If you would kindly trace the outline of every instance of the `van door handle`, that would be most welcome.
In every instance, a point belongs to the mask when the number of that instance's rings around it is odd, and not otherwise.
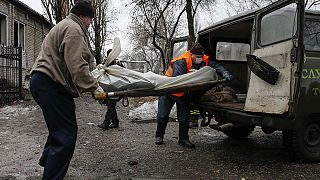
[[[297,54],[298,48],[293,48],[291,49],[290,58],[290,62],[292,63],[297,62]]]

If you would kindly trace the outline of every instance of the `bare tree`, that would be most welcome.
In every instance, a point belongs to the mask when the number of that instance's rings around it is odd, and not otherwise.
[[[178,1],[172,0],[133,0],[132,3],[134,6],[132,13],[131,25],[130,29],[137,33],[135,39],[140,39],[138,47],[142,45],[147,45],[151,40],[151,43],[159,52],[163,67],[166,67],[168,60],[168,55],[172,40],[175,34],[182,15],[185,11],[185,7],[178,6]],[[163,68],[164,73],[165,68]]]
[[[246,10],[257,8],[260,8],[275,2],[277,0],[227,0],[225,1],[228,8],[229,13],[229,15],[231,10],[237,14]],[[317,7],[320,3],[320,0],[305,0],[305,5],[306,9],[317,8]]]
[[[187,23],[188,25],[188,49],[190,49],[190,48],[195,41],[195,33],[196,35],[195,28],[195,23],[194,25],[195,20],[195,16],[197,11],[198,11],[199,7],[206,8],[210,7],[215,4],[215,0],[186,0],[185,4],[186,4]],[[184,0],[181,2],[184,3]]]
[[[308,9],[315,8],[315,10],[320,3],[320,0],[306,0],[305,3],[306,8]]]
[[[95,10],[95,17],[93,21],[92,30],[93,33],[90,33],[90,40],[92,43],[94,47],[93,51],[96,61],[97,65],[103,62],[103,53],[104,55],[103,49],[106,44],[107,40],[111,40],[111,35],[115,32],[116,28],[113,26],[113,22],[117,21],[117,17],[118,11],[110,8],[110,1],[106,0],[93,0],[92,3],[93,7]]]
[[[162,62],[163,72],[168,64],[169,53],[171,48],[173,38],[178,35],[187,32],[189,36],[188,41],[189,48],[195,40],[195,16],[198,9],[205,6],[212,5],[216,0],[164,0],[150,0],[152,1],[144,0],[131,0],[132,4],[134,4],[133,16],[132,17],[132,23],[131,30],[138,34],[131,34],[140,38],[140,46],[147,43],[151,41],[153,45],[159,52]],[[138,31],[134,31],[133,29],[139,29]],[[147,36],[152,37],[150,40]]]
[[[189,34],[188,39],[188,49],[190,49],[192,43],[195,42],[195,38],[194,21],[194,14],[192,4],[192,0],[186,0],[186,10],[188,26],[188,30]],[[200,2],[202,0],[198,1]]]
[[[113,24],[117,18],[117,11],[109,8],[109,0],[92,0],[92,5],[95,10],[95,17],[93,21],[93,25],[89,35],[90,37],[90,41],[93,46],[92,51],[95,57],[97,64],[100,64],[102,61],[103,48],[107,40],[110,40],[110,37],[116,29]],[[51,23],[53,25],[59,22],[63,19],[68,15],[71,8],[78,0],[41,0],[43,5],[45,9],[46,15]]]
[[[227,7],[229,7],[228,10],[230,15],[230,11],[232,11],[238,14],[244,11],[252,9],[259,8],[263,7],[276,1],[278,0],[226,0],[225,2]]]
[[[51,23],[53,25],[59,22],[66,17],[69,13],[70,7],[72,7],[76,1],[77,0],[41,0],[41,1],[46,13],[46,15]]]

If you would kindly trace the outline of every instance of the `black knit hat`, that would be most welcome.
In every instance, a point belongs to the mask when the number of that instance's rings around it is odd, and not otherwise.
[[[79,15],[87,16],[93,18],[94,16],[94,11],[90,0],[78,0],[72,8],[70,12],[74,14]]]
[[[195,55],[203,55],[204,54],[204,50],[203,46],[199,43],[196,43],[191,47],[190,52],[191,53]]]

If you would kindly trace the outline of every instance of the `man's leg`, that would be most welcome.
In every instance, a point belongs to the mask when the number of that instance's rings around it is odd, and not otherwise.
[[[111,118],[111,125],[110,123],[109,128],[118,128],[119,126],[119,120],[117,115],[116,106],[117,101],[115,100],[109,100],[108,109],[109,107],[108,111],[109,109],[111,116],[110,114]]]
[[[109,108],[109,102],[107,102],[107,107],[108,105],[107,109],[107,113],[106,111],[105,117],[103,123],[99,124],[98,127],[104,129],[104,130],[108,130],[109,128],[109,126],[111,122],[111,114]]]
[[[189,126],[190,128],[194,128],[198,127],[198,121],[200,114],[199,108],[196,108],[198,107],[194,105],[190,105],[190,111],[189,115],[190,113]]]
[[[201,109],[202,109],[199,105],[202,95],[206,92],[204,91],[194,91],[189,94],[190,104],[190,122],[189,127],[191,128],[200,126],[198,124],[199,117],[201,116]]]
[[[67,92],[63,86],[59,85],[54,82],[47,76],[41,73],[35,73],[32,77],[31,84],[31,88],[32,94],[36,101],[42,109],[43,113],[49,132],[49,134],[42,157],[46,159],[45,164],[43,179],[63,179],[67,172],[74,150],[76,142],[77,134],[77,126],[75,112],[75,106],[74,101],[71,95]]]
[[[179,124],[179,145],[182,146],[190,148],[194,148],[195,146],[194,144],[189,141],[189,137],[188,133],[189,129],[189,123],[190,115],[189,117],[190,107],[189,102],[187,97],[185,97],[184,100],[181,100],[176,102],[177,106],[177,113]]]
[[[42,154],[42,155],[39,160],[38,164],[43,167],[45,167],[45,166],[47,159],[48,154],[51,146],[51,139],[50,135],[48,135],[47,140],[44,147]]]
[[[156,138],[155,143],[155,144],[159,145],[163,144],[163,139],[165,132],[166,127],[169,119],[169,115],[172,108],[175,102],[169,97],[167,96],[160,96],[158,101],[158,105],[157,122],[157,128],[155,138]]]

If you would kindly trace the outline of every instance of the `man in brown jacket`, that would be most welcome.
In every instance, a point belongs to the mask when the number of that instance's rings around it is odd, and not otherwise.
[[[77,135],[77,127],[74,98],[78,97],[83,92],[92,92],[96,100],[101,100],[106,98],[106,94],[99,85],[97,81],[90,72],[88,63],[93,57],[90,51],[88,36],[88,28],[92,22],[94,15],[94,11],[89,0],[78,0],[71,10],[69,15],[50,30],[44,40],[39,54],[31,71],[32,76],[30,86],[31,92],[33,97],[42,110],[49,133],[39,164],[44,167],[43,179],[63,179],[67,172],[75,147]]]

